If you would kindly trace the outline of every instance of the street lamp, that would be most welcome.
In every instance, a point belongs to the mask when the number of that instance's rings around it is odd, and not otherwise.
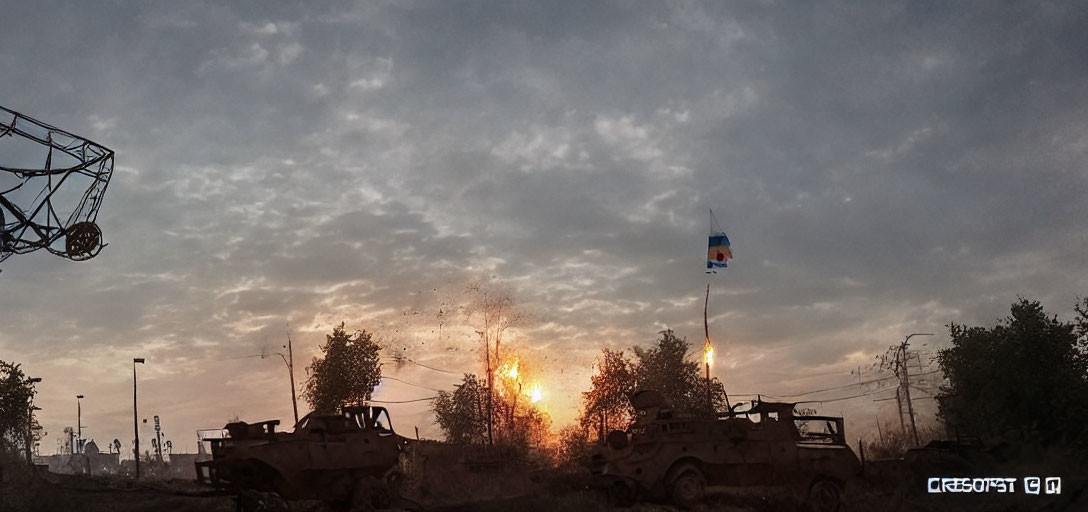
[[[145,358],[133,358],[133,374],[134,380],[133,407],[134,411],[133,415],[135,440],[135,478],[139,480],[140,467],[139,436],[137,414],[137,391],[136,368],[136,363],[145,364]]]
[[[78,453],[83,453],[82,446],[82,436],[81,413],[81,407],[80,400],[84,398],[84,395],[80,394],[76,395],[77,401],[77,437],[75,449]]]
[[[262,351],[261,358],[263,359],[271,355],[279,355],[288,368],[291,387],[291,394],[294,419],[296,425],[299,419],[298,415],[296,395],[293,367],[293,354],[291,340],[288,335],[288,343],[289,344],[282,346],[288,350],[288,354],[286,355],[281,352],[276,352],[271,354],[267,354]]]
[[[25,443],[25,453],[28,465],[33,464],[32,453],[32,448],[31,448],[33,436],[32,432],[33,420],[33,410],[41,410],[41,409],[29,403],[29,400],[33,399],[34,392],[32,390],[28,403],[27,432]],[[27,384],[32,386],[33,384],[42,382],[42,378],[38,377],[34,377],[30,378],[27,378]]]

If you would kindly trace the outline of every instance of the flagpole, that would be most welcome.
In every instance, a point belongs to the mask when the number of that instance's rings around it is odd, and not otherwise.
[[[710,349],[710,343],[707,311],[709,298],[710,284],[708,281],[706,291],[706,296],[704,304],[704,319],[705,339],[704,356],[706,375],[706,390],[708,406],[708,410],[712,413],[714,412],[712,398],[710,375]]]
[[[710,354],[712,351],[709,334],[708,319],[708,308],[710,285],[708,281],[706,292],[706,296],[704,304],[704,320],[705,340],[704,353],[705,373],[708,408],[713,412],[712,391],[710,373]],[[728,409],[731,412],[731,405],[728,397],[728,393],[723,389],[724,398]]]
[[[708,279],[704,307],[704,328],[705,336],[704,355],[706,387],[708,409],[713,412],[713,406],[712,391],[710,375],[710,360],[713,349],[710,342],[708,318],[708,311],[710,284]],[[714,216],[712,209],[708,208],[709,231],[711,238],[721,233],[721,228]],[[729,401],[728,396],[723,387],[724,398],[727,406],[727,410],[731,413],[731,405]],[[708,268],[712,267],[710,265],[708,252]],[[717,224],[717,231],[714,230]]]

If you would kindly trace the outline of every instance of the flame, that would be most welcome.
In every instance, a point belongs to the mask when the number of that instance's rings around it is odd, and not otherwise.
[[[543,393],[542,389],[539,384],[535,384],[531,390],[530,397],[531,403],[537,403],[543,399]]]
[[[506,373],[505,371],[507,377],[513,379],[517,379],[518,375],[519,360],[515,359],[512,365]]]
[[[714,352],[713,348],[708,341],[704,348],[704,357],[706,364],[712,366],[713,362],[713,356]]]

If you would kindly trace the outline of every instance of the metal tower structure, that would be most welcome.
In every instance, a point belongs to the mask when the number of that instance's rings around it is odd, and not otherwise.
[[[114,152],[100,145],[19,113],[0,106],[0,263],[13,254],[23,254],[43,249],[58,256],[77,261],[87,260],[97,255],[103,247],[101,232],[95,221],[113,170]]]

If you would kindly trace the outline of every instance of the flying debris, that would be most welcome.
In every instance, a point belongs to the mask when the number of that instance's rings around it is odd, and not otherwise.
[[[71,260],[81,261],[95,257],[104,246],[99,228],[95,222],[105,192],[113,171],[114,152],[98,144],[0,106],[0,263],[13,254],[23,254],[42,249]]]

